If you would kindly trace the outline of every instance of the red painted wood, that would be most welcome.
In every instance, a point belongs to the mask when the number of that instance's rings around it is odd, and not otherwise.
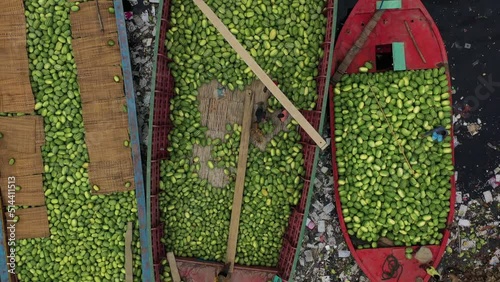
[[[364,46],[347,69],[347,73],[357,73],[359,67],[363,66],[366,61],[371,61],[375,64],[372,72],[376,72],[375,57],[375,50],[377,45],[391,44],[395,42],[404,42],[406,66],[408,70],[435,68],[440,65],[446,65],[449,84],[451,91],[451,83],[448,68],[448,60],[443,41],[436,25],[420,0],[402,0],[402,9],[392,10],[386,10]],[[361,250],[356,250],[349,236],[344,221],[337,182],[338,178],[336,157],[336,151],[334,134],[335,128],[335,117],[332,86],[329,91],[330,103],[330,115],[333,167],[334,171],[336,207],[338,212],[342,232],[350,250],[353,256],[363,271],[371,281],[382,281],[383,264],[389,254],[393,254],[404,267],[399,281],[414,281],[418,277],[423,277],[427,282],[430,278],[415,259],[409,260],[405,258],[405,247],[389,248],[380,248]],[[360,0],[354,8],[345,23],[336,43],[333,59],[333,70],[336,70],[343,59],[375,12],[376,0]],[[440,245],[428,246],[433,254],[433,266],[437,267],[444,253],[450,234],[448,230],[444,230]],[[455,200],[455,180],[453,175],[450,180],[451,184],[450,211],[448,218],[448,223],[452,222]],[[407,21],[419,48],[427,62],[423,62],[409,34],[406,29],[404,21]],[[453,141],[453,128],[451,128],[451,136]],[[385,280],[389,282],[399,280],[395,279]],[[453,150],[453,163],[455,163]]]

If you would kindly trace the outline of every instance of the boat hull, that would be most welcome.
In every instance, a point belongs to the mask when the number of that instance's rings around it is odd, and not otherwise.
[[[386,46],[394,42],[404,42],[404,57],[407,70],[429,69],[444,66],[448,77],[449,86],[451,86],[446,50],[438,28],[420,0],[402,0],[401,9],[387,9],[363,45],[346,70],[346,74],[355,73],[368,61],[376,62],[377,47]],[[419,277],[426,281],[431,278],[415,259],[405,259],[406,247],[395,247],[364,249],[360,250],[356,248],[348,233],[342,212],[342,206],[338,189],[338,177],[336,157],[335,134],[335,106],[333,102],[334,92],[329,92],[331,133],[332,137],[332,153],[335,183],[335,198],[342,232],[349,248],[359,266],[371,281],[414,281]],[[346,21],[336,43],[333,59],[333,71],[337,70],[339,66],[357,40],[376,11],[377,0],[359,0]],[[443,237],[439,245],[425,246],[430,249],[433,255],[432,266],[437,267],[445,251],[450,233],[446,228],[443,232]],[[384,279],[384,271],[388,270],[388,258],[392,255],[402,267],[399,273],[388,279]],[[450,179],[450,211],[446,222],[452,222],[455,199],[455,180],[453,175]],[[380,71],[375,64],[371,72]],[[421,246],[412,246],[414,252]],[[453,143],[453,128],[451,128],[451,139]],[[407,29],[406,23],[410,27],[412,36]],[[454,165],[454,154],[452,150],[452,160]],[[455,147],[451,143],[451,148]]]

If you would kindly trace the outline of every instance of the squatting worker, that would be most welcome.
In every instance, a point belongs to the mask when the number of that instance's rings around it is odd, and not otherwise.
[[[228,263],[224,265],[223,269],[219,272],[215,278],[214,282],[226,282],[230,281],[230,277],[229,273],[230,263]]]
[[[257,109],[255,113],[257,123],[259,123],[265,121],[266,117],[266,110],[263,102],[259,102],[258,105]]]
[[[422,138],[425,137],[432,135],[432,137],[433,141],[442,142],[447,135],[448,135],[448,131],[442,126],[441,126],[434,128],[435,129],[429,131],[422,135]]]

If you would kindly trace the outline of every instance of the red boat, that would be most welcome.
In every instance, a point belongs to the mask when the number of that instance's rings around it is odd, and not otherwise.
[[[450,86],[450,79],[447,56],[443,41],[436,25],[420,0],[387,0],[383,1],[369,0],[360,0],[350,13],[337,40],[333,57],[332,71],[341,71],[333,81],[339,81],[340,75],[358,73],[360,68],[368,61],[374,62],[372,72],[391,70],[411,70],[430,69],[445,66],[448,79],[448,86]],[[428,281],[431,277],[415,258],[409,259],[405,257],[406,247],[383,247],[358,249],[354,243],[355,239],[348,234],[348,229],[342,213],[343,209],[338,187],[338,177],[335,140],[335,106],[333,102],[334,95],[333,86],[330,90],[330,121],[331,126],[336,205],[343,234],[351,253],[360,267],[371,281]],[[446,248],[450,232],[444,227],[440,244],[424,246],[431,250],[433,257],[431,264],[436,269]],[[450,180],[450,211],[447,217],[448,224],[452,221],[455,201],[455,180],[453,175]],[[390,263],[395,263],[401,266],[399,272],[391,277],[387,277],[387,268]],[[385,56],[394,64],[385,64],[379,59]],[[422,246],[412,246],[413,251]],[[451,140],[453,140],[453,128],[451,128]],[[454,165],[453,148],[452,143],[452,161]],[[363,43],[358,40],[364,36]],[[351,49],[357,49],[354,53]],[[373,19],[379,17],[378,21]],[[367,28],[372,30],[367,32]]]

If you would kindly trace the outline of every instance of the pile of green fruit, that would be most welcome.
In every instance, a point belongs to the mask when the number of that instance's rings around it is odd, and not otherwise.
[[[231,90],[242,90],[254,80],[255,76],[191,0],[173,1],[171,8],[171,27],[167,34],[166,46],[168,56],[174,61],[170,66],[175,79],[176,95],[171,101],[171,121],[175,126],[169,134],[170,156],[161,166],[160,205],[162,209],[162,219],[165,223],[165,237],[163,241],[169,249],[182,256],[197,257],[209,260],[224,260],[227,242],[238,156],[241,125],[227,125],[224,140],[205,137],[207,128],[202,126],[197,98],[199,86],[215,79]],[[322,54],[321,44],[324,38],[325,17],[321,14],[325,1],[292,0],[288,1],[258,0],[205,1],[266,71],[279,82],[289,99],[300,109],[313,109],[317,98],[316,88],[317,63]],[[304,164],[299,134],[295,131],[282,131],[271,140],[264,152],[251,145],[249,151],[236,261],[241,264],[275,266],[278,260],[282,237],[287,225],[291,206],[298,203],[303,182]],[[222,168],[230,181],[225,187],[214,187],[205,179],[199,179],[198,170],[205,165],[210,169]],[[199,162],[199,157],[193,155],[193,145],[211,146],[211,159],[204,163]],[[276,99],[270,98],[268,102],[270,111],[281,107]],[[266,123],[259,128],[266,134],[273,130],[272,124]]]
[[[72,53],[71,36],[71,29],[69,17],[70,10],[78,11],[70,1],[62,0],[26,0],[27,48],[30,65],[32,89],[36,100],[36,112],[44,117],[46,143],[41,150],[44,164],[43,184],[47,207],[50,232],[50,238],[16,240],[16,272],[20,281],[125,281],[125,243],[124,236],[128,221],[134,222],[133,243],[134,265],[134,281],[141,281],[141,265],[136,201],[134,191],[109,195],[92,195],[87,170],[89,159],[84,138],[85,134],[76,67]]]
[[[165,224],[165,237],[162,241],[169,250],[174,250],[177,255],[202,258],[208,260],[221,260],[225,257],[236,174],[236,165],[239,147],[239,131],[242,127],[236,125],[232,134],[227,134],[225,140],[212,141],[213,158],[205,164],[210,168],[221,167],[229,177],[230,181],[225,187],[214,187],[206,179],[202,179],[197,175],[201,165],[198,156],[186,161],[186,154],[192,155],[192,151],[172,151],[169,160],[163,161],[161,165],[160,204],[162,217]],[[302,145],[298,142],[301,136],[295,131],[282,131],[271,140],[264,152],[250,144],[248,158],[243,203],[240,224],[240,235],[238,239],[236,262],[243,264],[272,266],[276,265],[281,245],[281,239],[288,223],[288,218],[291,211],[290,206],[298,204],[304,171],[303,164]]]
[[[264,122],[259,123],[259,128],[264,136],[265,136],[273,132],[275,127],[274,126],[273,121],[270,119]]]
[[[161,277],[161,281],[164,282],[172,282],[173,280],[171,276],[171,271],[169,266],[168,263],[167,259],[163,259],[161,262],[161,264],[163,267],[162,271],[160,275]]]
[[[318,61],[323,55],[321,44],[324,39],[326,19],[322,14],[325,0],[285,0],[281,1],[269,0],[208,0],[206,2],[263,69],[280,84],[281,89],[298,108],[310,110],[314,108],[317,97],[315,78],[318,74]],[[168,50],[167,54],[174,62],[171,67],[178,89],[188,93],[215,78],[222,84],[231,90],[238,89],[242,90],[256,78],[253,73],[191,0],[175,1],[171,4],[171,27],[167,34],[166,46]],[[273,97],[268,101],[271,109],[280,108],[279,102]]]
[[[338,168],[338,182],[344,218],[350,235],[365,242],[357,246],[361,248],[377,247],[377,241],[383,236],[398,245],[416,245],[435,244],[440,243],[450,207],[450,176],[454,173],[450,135],[441,143],[433,141],[431,137],[422,135],[440,125],[450,131],[451,125],[451,111],[448,80],[444,67],[433,69],[395,72],[367,73],[344,75],[336,86],[334,99],[335,119],[336,160]]]
[[[175,96],[171,99],[170,118],[174,126],[169,135],[169,158],[161,163],[160,203],[162,220],[165,224],[165,236],[162,240],[168,250],[174,251],[176,255],[222,261],[225,256],[229,228],[240,137],[241,125],[227,125],[224,139],[212,139],[206,136],[207,128],[201,125],[201,113],[197,110],[200,104],[197,98],[199,86],[216,79],[230,90],[242,90],[254,80],[255,76],[191,0],[172,1],[171,8],[170,27],[166,39],[167,54],[172,60],[170,67],[175,80]],[[284,93],[300,109],[313,109],[317,96],[315,78],[318,74],[317,65],[322,53],[321,44],[324,38],[326,20],[322,13],[324,1],[287,0],[283,1],[265,0],[242,0],[218,1],[208,0],[208,4],[252,55],[263,69],[279,82]],[[250,144],[248,157],[244,196],[237,249],[236,262],[247,265],[276,266],[281,246],[281,240],[287,225],[291,206],[298,203],[303,185],[304,163],[299,135],[294,124],[289,124],[286,130],[273,137],[264,152]],[[213,169],[223,169],[230,182],[223,187],[214,187],[205,179],[200,179],[198,172],[204,166]],[[211,147],[211,160],[201,163],[199,157],[192,154],[194,145]],[[280,107],[276,99],[272,98],[268,102],[268,109],[272,111]],[[259,127],[268,134],[273,130],[271,124],[266,123]]]

